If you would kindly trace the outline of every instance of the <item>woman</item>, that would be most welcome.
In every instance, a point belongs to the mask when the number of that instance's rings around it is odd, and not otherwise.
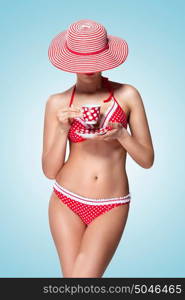
[[[154,153],[151,137],[143,103],[140,95],[136,88],[130,85],[111,81],[102,75],[102,71],[114,68],[124,62],[128,53],[127,43],[123,39],[113,36],[107,35],[106,29],[99,23],[91,20],[81,20],[70,25],[67,30],[57,35],[51,42],[48,53],[50,60],[54,66],[62,70],[75,73],[77,78],[74,86],[63,92],[51,95],[47,101],[45,111],[43,146],[42,165],[44,174],[51,179],[55,179],[49,205],[49,219],[51,231],[59,257],[62,271],[64,277],[102,277],[116,250],[122,236],[127,220],[131,198],[125,166],[127,152],[142,168],[149,168],[153,165]],[[81,109],[83,104],[101,104],[100,115],[100,120],[95,129],[103,128],[103,135],[98,132],[91,138],[79,133],[86,128],[90,134],[93,128],[84,121]],[[70,152],[67,161],[65,161],[66,145],[69,138]],[[128,123],[131,135],[127,130]]]

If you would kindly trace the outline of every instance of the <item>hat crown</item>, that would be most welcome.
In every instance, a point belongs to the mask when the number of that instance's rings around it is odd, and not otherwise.
[[[108,43],[107,32],[105,28],[102,24],[96,22],[88,19],[84,19],[86,20],[81,20],[74,23],[70,25],[67,31],[66,35],[66,39],[67,47],[71,50],[80,53],[89,53],[99,51],[106,47],[107,43]]]

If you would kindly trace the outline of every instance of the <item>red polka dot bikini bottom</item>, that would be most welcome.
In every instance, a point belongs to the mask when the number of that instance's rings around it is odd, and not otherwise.
[[[60,185],[55,181],[54,186],[53,184],[53,189],[58,198],[65,204],[74,212],[77,214],[86,225],[90,224],[93,219],[115,207],[121,205],[127,204],[130,202],[131,198],[130,192],[128,195],[120,197],[108,198],[103,198],[97,199],[93,198],[89,198],[81,196],[70,191]]]

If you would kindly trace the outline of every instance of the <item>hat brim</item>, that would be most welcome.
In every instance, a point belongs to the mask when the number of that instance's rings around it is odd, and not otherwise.
[[[96,72],[103,71],[117,67],[125,61],[128,55],[128,46],[127,42],[123,39],[112,35],[107,35],[108,40],[109,48],[100,53],[91,55],[78,55],[70,52],[66,47],[66,35],[67,29],[53,38],[49,46],[48,51],[48,55],[49,59],[53,65],[57,68],[67,72],[77,73]]]

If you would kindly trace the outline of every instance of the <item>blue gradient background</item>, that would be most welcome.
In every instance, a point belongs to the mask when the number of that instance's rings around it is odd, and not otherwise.
[[[151,1],[117,1],[55,1],[34,0],[30,1],[1,1],[0,21],[1,33],[1,96],[0,100],[1,110],[0,126],[1,130],[1,187],[0,272],[1,277],[61,277],[58,258],[50,232],[48,221],[48,203],[53,182],[45,177],[42,172],[41,161],[43,125],[45,102],[50,94],[61,92],[74,84],[76,78],[75,74],[63,72],[55,68],[49,63],[47,55],[48,45],[54,36],[67,28],[69,24],[81,19],[88,18],[102,23],[110,34],[122,37],[128,42],[130,53],[124,65],[102,73],[113,80],[130,84],[138,89],[143,99],[155,148],[155,163],[151,169],[144,169],[134,162],[128,155],[127,168],[132,196],[132,202],[126,228],[116,253],[106,271],[103,277],[183,277],[185,273],[184,251],[185,247],[184,233],[185,229],[184,220],[185,203],[184,194],[184,156],[185,152],[184,113],[185,90],[184,79],[185,37],[184,33],[185,23],[184,19],[185,7],[184,1]]]

